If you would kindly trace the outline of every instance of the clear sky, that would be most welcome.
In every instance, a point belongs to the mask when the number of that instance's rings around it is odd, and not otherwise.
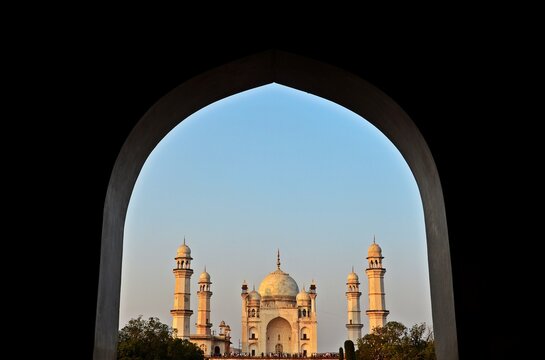
[[[125,227],[120,316],[120,328],[137,315],[158,317],[171,326],[170,310],[173,304],[175,253],[185,238],[192,251],[193,267],[191,306],[196,314],[196,292],[198,276],[206,266],[212,280],[211,318],[215,331],[221,319],[231,326],[233,346],[238,347],[240,337],[241,285],[244,280],[257,289],[262,279],[276,268],[276,250],[280,248],[282,269],[293,277],[300,287],[309,285],[314,278],[317,284],[318,352],[337,351],[346,338],[346,310],[345,285],[347,276],[353,266],[361,281],[363,334],[368,333],[366,259],[367,249],[375,235],[384,255],[386,302],[390,320],[400,321],[407,326],[422,322],[432,325],[424,220],[421,199],[414,177],[400,153],[384,135],[361,117],[338,105],[315,96],[276,84],[271,84],[223,99],[188,117],[162,140],[147,159],[138,179],[130,201]],[[194,313],[190,323],[197,321]]]

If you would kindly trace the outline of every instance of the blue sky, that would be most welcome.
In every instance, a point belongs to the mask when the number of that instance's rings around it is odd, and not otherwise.
[[[258,288],[262,279],[276,268],[276,250],[280,248],[282,269],[290,274],[302,288],[315,279],[317,286],[318,344],[320,352],[337,351],[346,337],[346,313],[345,280],[353,265],[360,278],[363,328],[364,335],[368,330],[368,322],[364,312],[367,307],[366,254],[374,235],[383,250],[387,309],[391,311],[388,320],[402,321],[407,326],[421,322],[432,325],[423,211],[419,192],[413,175],[399,152],[383,134],[361,117],[338,105],[315,96],[276,84],[270,84],[223,99],[188,117],[162,140],[148,158],[140,174],[131,197],[125,226],[120,317],[120,328],[137,315],[156,316],[171,326],[170,310],[173,302],[174,278],[172,272],[176,250],[185,236],[193,256],[192,307],[196,311],[196,287],[198,276],[206,266],[212,281],[211,320],[215,330],[222,319],[232,327],[233,345],[237,347],[240,336],[240,287],[244,280]]]

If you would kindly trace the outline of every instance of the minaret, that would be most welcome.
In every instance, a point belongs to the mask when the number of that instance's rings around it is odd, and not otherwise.
[[[359,290],[359,278],[352,267],[352,272],[348,275],[346,284],[347,286],[346,294],[347,300],[347,309],[348,321],[346,325],[348,332],[348,339],[356,343],[359,338],[361,338],[361,330],[364,324],[361,324],[361,320],[360,301],[361,293]]]
[[[386,270],[382,266],[382,251],[380,247],[375,241],[375,238],[368,250],[368,267],[366,270],[369,284],[368,288],[369,294],[369,309],[365,312],[369,317],[369,332],[373,331],[375,327],[383,327],[387,321],[386,319],[389,311],[385,309],[384,276]]]
[[[311,313],[314,318],[316,318],[316,301],[317,295],[316,288],[316,284],[314,280],[314,278],[311,282],[311,284],[309,290],[309,295],[311,299]]]
[[[204,270],[200,275],[198,283],[199,287],[199,291],[197,292],[198,298],[198,309],[197,313],[196,334],[199,335],[211,335],[211,329],[212,325],[210,322],[210,299],[212,295],[210,288],[211,283],[210,280],[210,275],[206,271],[206,266]]]
[[[242,325],[241,334],[248,334],[248,313],[247,309],[248,295],[249,297],[248,290],[248,286],[245,279],[241,288],[242,308],[242,312],[241,317],[242,321]],[[241,351],[244,353],[248,353],[248,340],[247,336],[242,336],[242,347]]]
[[[186,245],[184,236],[184,243],[178,248],[176,258],[175,256],[176,266],[173,270],[175,278],[174,307],[171,311],[173,318],[172,328],[177,330],[176,337],[189,340],[190,332],[190,316],[194,313],[190,309],[190,279],[194,271],[190,268],[191,260],[191,249]]]
[[[316,290],[317,288],[316,283],[314,279],[312,279],[311,284],[309,288],[309,294],[311,301],[311,318],[312,322],[311,331],[311,339],[309,351],[311,353],[315,353],[318,351],[317,338],[318,340],[317,317],[317,307],[316,302],[317,294]]]

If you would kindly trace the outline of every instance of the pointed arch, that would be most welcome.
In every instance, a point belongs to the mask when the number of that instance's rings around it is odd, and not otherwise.
[[[276,317],[270,321],[267,325],[266,330],[266,353],[276,353],[277,346],[280,344],[282,346],[283,352],[290,352],[292,348],[292,340],[291,338],[292,328],[289,322],[285,318],[281,317]]]
[[[424,210],[432,304],[432,310],[437,356],[443,359],[458,359],[458,352],[451,265],[448,233],[443,195],[438,172],[432,154],[417,127],[401,107],[381,91],[361,78],[342,69],[300,56],[278,51],[266,51],[219,67],[188,80],[167,94],[151,107],[133,129],[120,151],[113,168],[105,199],[103,218],[99,281],[96,316],[94,359],[115,359],[119,310],[123,232],[127,209],[133,188],[143,164],[153,149],[169,131],[194,112],[218,100],[237,93],[274,82],[316,95],[345,107],[358,114],[382,131],[398,149],[411,169],[419,188]]]

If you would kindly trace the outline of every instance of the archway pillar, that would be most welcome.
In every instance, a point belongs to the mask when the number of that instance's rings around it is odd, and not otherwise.
[[[458,351],[449,243],[444,203],[439,176],[431,153],[424,139],[411,119],[393,100],[372,85],[355,75],[335,67],[306,58],[278,51],[267,51],[218,67],[185,82],[164,96],[148,110],[130,133],[120,152],[113,168],[105,200],[102,233],[99,285],[96,315],[94,359],[115,360],[116,354],[120,293],[123,233],[127,208],[133,188],[144,162],[157,144],[177,125],[191,114],[218,100],[256,87],[274,82],[316,95],[339,104],[358,114],[374,125],[388,137],[404,157],[412,171],[418,185],[424,208],[436,353],[439,360],[458,358]]]

